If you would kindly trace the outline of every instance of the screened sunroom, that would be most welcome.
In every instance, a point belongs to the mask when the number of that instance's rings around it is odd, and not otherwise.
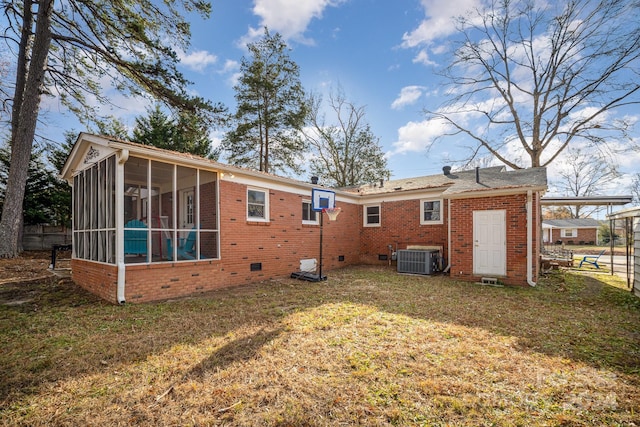
[[[218,204],[217,198],[218,186],[216,172],[200,167],[187,155],[182,159],[173,153],[173,159],[162,150],[157,150],[158,158],[134,154],[135,144],[113,141],[105,146],[91,144],[86,151],[81,162],[76,163],[76,170],[72,171],[73,199],[73,258],[109,264],[144,264],[219,259]]]

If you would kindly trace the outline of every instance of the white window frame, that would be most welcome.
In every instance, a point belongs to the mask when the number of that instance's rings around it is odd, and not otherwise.
[[[310,214],[313,214],[314,218],[313,220],[305,220],[303,215],[303,218],[302,223],[306,225],[318,225],[319,223],[319,216],[323,213],[312,210],[312,202],[313,201],[309,200],[304,199],[306,200],[302,200],[302,208],[304,212],[305,206],[303,205],[307,204],[308,205],[308,209]]]
[[[248,187],[246,194],[247,197],[246,202],[246,215],[247,221],[256,222],[269,222],[269,191],[265,189],[261,188],[252,187]],[[249,216],[249,193],[251,191],[264,193],[265,202],[264,205],[264,216],[262,217]]]
[[[561,237],[564,238],[576,238],[578,233],[578,230],[575,228],[562,228],[561,231]],[[570,231],[571,233],[569,236],[566,231]]]
[[[380,227],[381,225],[381,204],[369,204],[363,206],[363,226],[366,227]],[[376,223],[369,223],[369,218],[368,211],[367,213],[368,208],[373,208],[375,207],[379,208],[378,209],[378,222]]]
[[[439,224],[443,224],[443,199],[420,199],[420,224],[423,225]],[[425,212],[424,205],[428,202],[439,202],[439,220],[425,220],[424,217]]]

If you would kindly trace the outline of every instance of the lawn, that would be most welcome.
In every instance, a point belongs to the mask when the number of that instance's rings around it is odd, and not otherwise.
[[[572,245],[567,244],[565,245],[546,245],[544,246],[551,249],[561,247],[568,251],[572,251],[574,253],[595,255],[599,254],[603,249],[607,255],[611,254],[611,247],[608,245],[580,245],[576,244]],[[618,245],[613,248],[614,255],[619,255],[621,256],[626,254],[626,247],[622,245]]]
[[[336,425],[469,426],[625,426],[640,425],[640,300],[623,290],[577,271],[554,271],[534,288],[493,287],[457,282],[447,277],[399,275],[385,268],[361,267],[330,272],[328,282],[312,283],[283,279],[209,293],[198,297],[153,304],[114,306],[98,300],[66,280],[51,279],[29,284],[0,286],[0,423],[7,425],[125,425],[332,426]]]
[[[565,248],[574,252],[574,253],[578,253],[595,255],[599,254],[603,249],[607,255],[611,254],[611,247],[607,245],[598,246],[588,245],[565,245]],[[626,254],[626,247],[622,245],[614,246],[613,251],[614,255],[618,255],[622,256]],[[630,249],[633,250],[633,247]]]

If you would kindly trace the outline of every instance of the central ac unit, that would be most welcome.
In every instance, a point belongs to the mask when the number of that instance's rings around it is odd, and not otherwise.
[[[400,273],[425,274],[432,274],[438,270],[439,254],[439,250],[397,250],[397,271]]]

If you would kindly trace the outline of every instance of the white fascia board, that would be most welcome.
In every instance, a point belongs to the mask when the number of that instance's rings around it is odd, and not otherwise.
[[[446,194],[444,198],[454,200],[459,199],[482,198],[498,196],[503,196],[521,194],[526,195],[528,191],[537,192],[541,192],[546,191],[546,187],[518,187],[514,188],[500,189],[495,189],[483,191],[473,191],[461,193],[453,194]]]
[[[235,168],[231,169],[221,170],[224,174],[224,177],[220,177],[221,181],[233,182],[244,185],[260,188],[291,193],[311,198],[313,188],[324,188],[308,183],[281,178],[273,176],[266,176],[258,172],[239,170]],[[340,202],[354,204],[359,204],[359,200],[357,196],[350,193],[344,192],[330,188],[326,188],[336,194],[336,202]]]
[[[356,202],[359,202],[360,205],[377,204],[384,202],[389,202],[413,200],[426,199],[443,199],[443,188],[438,188],[436,189],[428,189],[414,190],[392,193],[384,193],[372,195],[359,195],[351,193],[356,197]]]

